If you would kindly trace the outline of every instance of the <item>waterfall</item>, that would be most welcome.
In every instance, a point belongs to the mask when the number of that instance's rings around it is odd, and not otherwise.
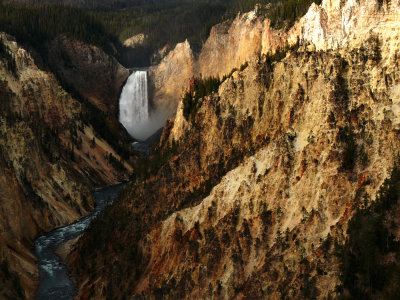
[[[147,70],[139,70],[133,72],[128,79],[122,91],[119,103],[120,111],[120,115],[119,119],[122,125],[126,128],[130,135],[139,140],[145,140],[149,135],[146,129],[149,119],[147,76]]]

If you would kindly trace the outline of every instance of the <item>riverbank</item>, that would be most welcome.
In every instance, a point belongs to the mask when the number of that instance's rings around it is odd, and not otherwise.
[[[65,299],[73,299],[77,292],[74,282],[70,277],[66,266],[64,262],[68,254],[74,245],[96,216],[108,205],[112,203],[123,188],[124,184],[108,187],[95,192],[96,206],[93,212],[89,215],[82,218],[78,221],[72,224],[52,230],[39,237],[35,241],[34,253],[38,259],[36,262],[39,268],[40,279],[38,288],[36,294],[36,299],[56,300]]]

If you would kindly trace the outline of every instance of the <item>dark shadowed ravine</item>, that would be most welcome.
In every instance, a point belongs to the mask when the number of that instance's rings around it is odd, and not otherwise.
[[[62,244],[81,235],[91,222],[104,208],[107,204],[111,204],[123,187],[123,184],[102,189],[95,192],[96,206],[94,210],[91,214],[68,226],[58,228],[46,233],[35,240],[34,252],[38,259],[37,264],[39,266],[40,282],[36,295],[36,299],[41,300],[50,300],[73,299],[77,292],[76,288],[68,273],[67,267],[62,263],[60,258],[55,253],[56,249]]]

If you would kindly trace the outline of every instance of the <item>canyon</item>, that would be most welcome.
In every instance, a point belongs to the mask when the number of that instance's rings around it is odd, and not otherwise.
[[[256,5],[253,11],[240,14],[213,27],[199,52],[194,52],[188,40],[178,44],[157,64],[145,69],[127,70],[111,53],[63,34],[45,43],[40,53],[6,33],[0,33],[0,266],[0,298],[23,299],[41,298],[37,261],[42,245],[50,247],[60,232],[85,225],[73,238],[56,251],[66,265],[73,281],[68,280],[69,291],[58,294],[79,299],[326,299],[346,297],[381,299],[396,299],[399,288],[397,276],[400,271],[400,223],[398,206],[400,174],[399,144],[400,138],[400,0],[322,0],[321,5],[314,4],[290,28],[273,26],[265,14],[272,6]],[[101,188],[127,182],[113,203],[100,213],[94,199]],[[133,151],[131,134],[137,141],[158,140],[148,155]],[[131,47],[140,46],[148,38],[143,33],[126,42]],[[34,239],[46,232],[36,243],[36,252],[32,251]],[[356,253],[364,248],[372,251],[357,257]],[[46,257],[38,262],[46,267]],[[369,256],[377,260],[371,266]]]
[[[117,120],[107,122],[108,117],[93,106],[85,96],[97,103],[89,94],[79,95],[80,82],[76,81],[75,94],[80,96],[79,101],[64,90],[58,79],[35,51],[19,45],[12,36],[0,32],[0,95],[1,99],[0,132],[0,181],[1,189],[0,260],[2,267],[0,273],[1,283],[0,294],[4,297],[16,299],[32,298],[38,283],[38,269],[35,263],[36,259],[30,250],[36,237],[43,232],[72,222],[89,213],[94,207],[93,189],[126,181],[132,171],[128,157],[122,158],[119,153],[130,153],[128,138]],[[108,70],[109,73],[114,72],[117,79],[113,84],[121,86],[129,71],[120,66],[114,70]],[[74,53],[84,53],[89,47],[79,43],[75,43]],[[91,47],[92,56],[107,57],[99,48]],[[85,75],[85,60],[81,61],[80,75]],[[113,139],[104,139],[103,133],[108,137],[114,135],[119,144]],[[86,72],[93,72],[93,66],[86,67]],[[99,122],[104,122],[103,128],[96,128]],[[118,102],[118,93],[115,98],[106,98]],[[125,75],[121,75],[121,70],[125,70]],[[68,74],[63,73],[68,82]],[[58,60],[58,64],[62,65],[62,60]],[[57,62],[53,56],[53,64]],[[91,91],[85,87],[86,93]]]
[[[135,171],[135,178],[123,190],[118,201],[98,219],[79,242],[69,258],[73,274],[78,280],[81,299],[101,299],[131,296],[138,299],[185,298],[246,299],[263,298],[274,299],[331,298],[340,297],[343,284],[341,275],[343,263],[336,253],[338,246],[347,244],[347,230],[354,214],[363,207],[372,206],[382,196],[382,188],[396,165],[399,127],[399,28],[400,14],[399,1],[335,1],[323,0],[320,6],[313,4],[306,15],[288,30],[270,28],[270,23],[255,11],[237,17],[232,24],[226,23],[214,27],[199,56],[194,56],[187,41],[178,45],[159,64],[149,69],[150,86],[154,104],[177,109],[176,115],[166,123],[160,143],[144,165]],[[227,75],[217,91],[197,100],[195,96],[202,81],[195,78],[187,88],[190,77]],[[392,293],[387,289],[375,291],[376,299]],[[390,232],[398,240],[398,229]],[[395,229],[399,220],[393,219]]]

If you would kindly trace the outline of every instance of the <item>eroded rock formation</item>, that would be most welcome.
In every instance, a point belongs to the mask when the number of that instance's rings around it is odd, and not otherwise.
[[[90,113],[85,105],[73,98],[62,88],[53,74],[38,68],[30,53],[24,49],[10,36],[0,33],[0,177],[0,262],[2,266],[0,272],[0,297],[19,298],[32,298],[38,278],[38,273],[34,257],[30,250],[34,240],[40,233],[62,225],[68,224],[91,211],[94,203],[92,193],[93,188],[120,182],[127,179],[132,168],[127,162],[120,163],[120,157],[109,143],[102,138],[93,127],[90,118],[84,118]]]
[[[289,51],[284,59],[271,63],[271,56],[261,54],[263,47],[254,47],[260,51],[244,70],[235,72],[221,84],[219,91],[202,99],[191,108],[196,110],[187,117],[181,100],[175,118],[166,124],[159,148],[150,158],[150,162],[125,189],[120,199],[91,229],[80,242],[78,249],[70,259],[79,282],[82,298],[101,299],[134,295],[148,299],[168,298],[279,299],[287,297],[292,299],[336,297],[340,283],[340,262],[334,254],[333,240],[343,244],[348,223],[357,207],[373,202],[377,191],[393,166],[399,144],[399,39],[399,2],[382,3],[370,0],[361,2],[345,1],[323,1],[321,6],[312,6],[307,14],[288,32],[277,35],[279,39],[299,40],[301,47],[296,51]],[[225,35],[226,24],[214,29],[213,36],[220,28]],[[95,253],[89,253],[94,242],[97,246]],[[214,64],[215,75],[221,68]],[[259,22],[253,22],[258,33]],[[273,49],[274,45],[265,45],[266,49]],[[254,40],[263,40],[254,34]],[[102,232],[102,240],[96,238]]]
[[[265,18],[257,6],[254,11],[238,16],[231,22],[227,21],[221,24],[214,26],[197,59],[193,61],[190,46],[185,43],[176,47],[171,54],[164,58],[160,65],[152,68],[150,79],[154,82],[155,92],[152,99],[155,104],[160,102],[167,103],[173,108],[170,114],[174,114],[182,92],[186,87],[191,76],[204,77],[213,76],[222,78],[233,70],[263,54],[273,53],[277,50],[297,43],[308,44],[312,51],[335,49],[344,45],[354,43],[354,47],[359,47],[360,38],[373,32],[379,32],[383,39],[396,43],[391,37],[391,30],[398,26],[398,3],[394,1],[387,2],[371,1],[347,1],[333,0],[322,2],[321,5],[312,4],[307,14],[298,21],[288,31],[275,29],[270,26],[270,20]],[[180,61],[174,58],[181,57]]]

